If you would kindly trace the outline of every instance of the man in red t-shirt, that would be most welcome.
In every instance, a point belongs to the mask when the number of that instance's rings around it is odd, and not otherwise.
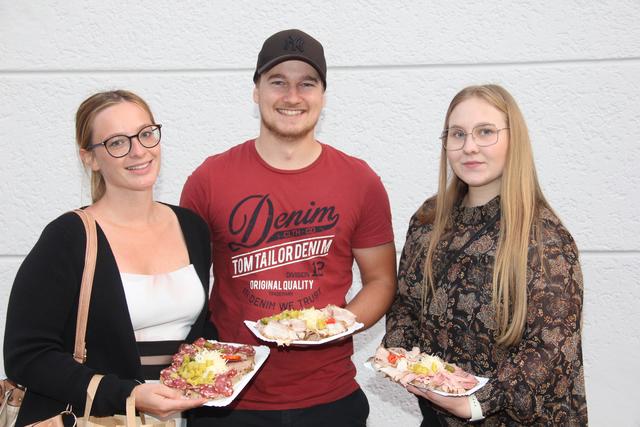
[[[214,284],[210,301],[211,319],[218,329],[220,341],[261,344],[243,324],[243,320],[255,320],[288,309],[321,308],[329,304],[345,306],[367,327],[373,325],[388,309],[395,293],[395,251],[388,198],[380,179],[365,163],[315,139],[315,128],[325,101],[326,67],[323,49],[320,43],[301,30],[285,30],[266,39],[258,57],[254,80],[253,98],[260,110],[261,123],[259,136],[205,160],[188,179],[182,193],[181,204],[199,213],[209,224],[212,239]],[[356,369],[351,360],[353,349],[352,338],[317,346],[271,347],[271,353],[262,369],[232,405],[227,409],[203,408],[196,413],[196,425],[253,426],[365,426],[369,410],[367,400],[355,380]],[[362,288],[347,305],[345,297],[352,283],[352,266],[355,258],[362,277]]]

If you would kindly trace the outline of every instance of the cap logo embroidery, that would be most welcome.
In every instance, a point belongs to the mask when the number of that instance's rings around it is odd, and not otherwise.
[[[291,36],[289,36],[285,41],[284,50],[289,51],[295,51],[304,52],[304,41],[301,37],[295,39]]]

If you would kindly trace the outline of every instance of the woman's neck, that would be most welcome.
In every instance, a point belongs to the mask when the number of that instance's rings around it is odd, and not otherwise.
[[[158,213],[156,204],[153,200],[153,193],[144,191],[137,192],[131,191],[121,193],[111,192],[107,191],[102,198],[93,204],[87,209],[103,222],[107,222],[113,225],[125,227],[144,227],[149,225],[156,221]]]
[[[500,194],[500,186],[484,186],[482,187],[469,187],[468,191],[464,198],[463,197],[462,205],[466,207],[473,207],[482,206],[486,204]]]

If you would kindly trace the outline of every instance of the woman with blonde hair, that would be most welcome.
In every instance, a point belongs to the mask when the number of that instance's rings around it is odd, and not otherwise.
[[[48,225],[20,267],[14,282],[8,306],[4,345],[5,368],[8,377],[27,388],[16,425],[25,425],[54,416],[71,404],[76,416],[82,416],[88,385],[94,374],[103,374],[93,404],[92,415],[107,416],[125,412],[125,399],[133,393],[137,409],[156,416],[163,417],[202,405],[204,399],[184,399],[180,392],[157,383],[144,383],[149,379],[158,379],[160,370],[170,364],[170,357],[182,342],[204,336],[214,338],[215,331],[208,321],[207,299],[209,282],[210,250],[208,227],[200,217],[186,209],[157,202],[153,199],[153,188],[159,173],[161,158],[161,125],[156,123],[147,103],[132,92],[118,90],[94,94],[81,104],[76,115],[76,140],[82,161],[92,174],[92,204],[84,209],[97,222],[97,256],[86,331],[86,361],[80,364],[73,357],[79,291],[84,264],[86,236],[81,219],[74,213],[63,214]]]
[[[408,390],[417,395],[424,420],[422,426],[455,425],[484,419],[483,425],[509,425],[520,424],[582,426],[588,424],[581,345],[581,321],[583,286],[577,248],[573,239],[546,201],[538,183],[526,123],[514,99],[505,89],[497,85],[469,86],[455,95],[448,108],[443,129],[438,193],[423,204],[411,219],[399,269],[399,287],[393,304],[387,315],[386,333],[383,342],[386,347],[420,348],[424,353],[435,354],[475,375],[489,378],[488,384],[469,397],[446,397],[408,385]]]

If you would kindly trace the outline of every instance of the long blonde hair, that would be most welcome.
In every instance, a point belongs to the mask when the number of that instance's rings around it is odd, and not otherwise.
[[[139,96],[129,91],[123,90],[115,90],[113,91],[100,92],[91,96],[82,102],[79,107],[76,114],[76,142],[79,148],[86,150],[88,146],[92,143],[94,119],[97,114],[109,107],[124,102],[131,102],[136,104],[148,113],[153,124],[155,121],[153,115],[147,103]],[[92,200],[94,203],[100,199],[105,194],[106,186],[103,176],[99,171],[91,171],[91,190]]]
[[[527,258],[531,233],[539,234],[539,208],[544,207],[549,208],[538,183],[528,131],[524,118],[514,99],[503,87],[496,85],[468,86],[453,97],[446,114],[444,129],[448,128],[450,115],[457,105],[470,98],[480,98],[505,114],[509,131],[509,143],[501,182],[500,201],[501,214],[499,235],[493,272],[492,288],[497,327],[497,344],[507,347],[517,344],[521,339],[526,322],[527,306]],[[439,180],[435,211],[422,213],[424,221],[433,222],[433,228],[425,262],[425,275],[427,282],[423,284],[422,294],[423,310],[429,291],[435,293],[432,263],[435,249],[444,232],[453,225],[451,219],[454,206],[462,200],[469,187],[452,172],[448,180],[449,168],[446,152],[443,145],[441,152]],[[539,254],[543,253],[540,239],[537,238]]]

